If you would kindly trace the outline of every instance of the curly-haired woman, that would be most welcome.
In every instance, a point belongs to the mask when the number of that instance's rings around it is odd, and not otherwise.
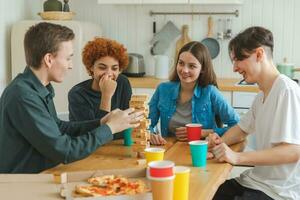
[[[119,74],[128,66],[128,54],[126,48],[121,44],[113,40],[102,38],[96,38],[93,40],[88,42],[85,46],[82,53],[82,59],[88,73],[91,77],[91,79],[82,82],[76,85],[70,90],[68,95],[69,107],[69,119],[72,121],[77,121],[90,120],[99,118],[99,119],[112,110],[118,108],[122,110],[129,108],[129,103],[132,93],[131,86],[126,76]]]

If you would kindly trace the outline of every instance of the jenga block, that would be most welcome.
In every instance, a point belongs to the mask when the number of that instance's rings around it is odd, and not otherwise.
[[[139,132],[135,135],[137,139],[138,138],[145,139],[146,140],[150,140],[150,131],[146,130],[141,130],[143,131]]]
[[[137,162],[138,165],[145,165],[147,163],[146,160],[147,159],[138,159]]]
[[[146,147],[146,145],[133,145],[132,148],[133,151],[136,152],[143,152]]]
[[[138,133],[132,134],[132,138],[143,139],[147,139],[146,134],[145,136],[144,132],[140,132],[142,133]]]
[[[137,109],[142,108],[147,106],[147,102],[135,101],[131,101],[130,100],[129,105],[131,108],[136,108]]]
[[[136,108],[135,111],[142,111],[143,112],[145,117],[148,118],[149,112],[149,106],[147,106],[140,108]]]
[[[151,134],[149,130],[145,130],[143,135],[142,138],[144,135],[145,139],[149,141],[150,139],[150,134]]]
[[[149,95],[147,94],[142,94],[138,95],[132,95],[131,100],[134,101],[147,101],[149,99]]]
[[[137,127],[137,128],[146,130],[146,128],[147,130],[150,124],[150,120],[148,119],[144,119],[140,121],[140,126]]]
[[[134,144],[135,146],[135,144],[140,145],[145,145],[146,147],[147,143],[147,140],[146,139],[138,138],[133,138]]]
[[[132,132],[132,133],[136,133],[139,134],[143,132],[144,130],[145,129],[135,128],[134,128]]]

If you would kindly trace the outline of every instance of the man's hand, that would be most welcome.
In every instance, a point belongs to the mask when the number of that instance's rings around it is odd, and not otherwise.
[[[167,141],[159,134],[155,134],[151,133],[150,136],[150,143],[154,145],[163,145],[167,143]]]
[[[179,141],[187,141],[187,131],[186,127],[179,127],[175,129],[175,133],[176,137]]]
[[[220,162],[227,162],[233,165],[234,165],[238,164],[239,158],[239,153],[233,151],[224,143],[220,143],[222,144],[219,144],[214,147],[213,146],[212,152],[215,158]]]
[[[211,149],[215,146],[222,143],[223,142],[222,139],[218,134],[214,133],[210,133],[206,139],[208,142],[208,149]]]
[[[217,145],[221,144],[222,142],[222,138],[218,135],[215,133],[211,133],[207,136],[206,140],[208,141],[208,150],[207,159],[212,159],[214,158],[214,154],[212,153],[212,149]]]
[[[112,112],[105,116],[103,120],[101,120],[102,124],[105,120],[105,122],[110,128],[113,134],[124,130],[128,128],[135,128],[139,126],[140,125],[139,122],[144,118],[144,114],[142,111],[136,112],[135,113],[133,108],[129,108],[129,109],[123,111],[119,109],[116,109],[112,111]]]

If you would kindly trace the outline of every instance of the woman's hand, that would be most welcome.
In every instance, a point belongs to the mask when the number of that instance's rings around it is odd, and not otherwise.
[[[176,137],[179,141],[187,141],[187,131],[186,127],[179,127],[175,129],[175,133]]]
[[[99,85],[102,96],[109,98],[111,98],[115,92],[117,86],[117,82],[110,77],[106,74],[104,74],[101,78],[99,82]]]
[[[160,134],[156,134],[152,133],[150,135],[150,143],[154,145],[163,145],[167,143],[167,142]]]

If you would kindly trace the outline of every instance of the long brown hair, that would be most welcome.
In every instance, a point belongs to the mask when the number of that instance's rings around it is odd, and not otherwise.
[[[193,41],[184,45],[180,50],[176,59],[176,63],[173,68],[169,77],[170,82],[171,81],[180,81],[177,71],[177,66],[180,54],[184,52],[189,52],[198,60],[201,65],[201,70],[200,74],[198,78],[198,85],[202,87],[205,87],[209,85],[213,85],[217,87],[218,88],[216,75],[213,69],[213,67],[211,57],[208,50],[206,46],[205,46],[199,42],[195,41]],[[223,124],[221,120],[219,115],[215,115],[215,120],[218,127],[223,127]]]
[[[180,50],[176,59],[176,63],[173,68],[169,77],[170,82],[171,81],[180,81],[179,77],[177,73],[177,66],[180,54],[184,52],[189,52],[198,60],[202,67],[201,70],[200,74],[198,78],[198,85],[204,87],[205,87],[211,84],[216,86],[217,87],[218,87],[216,79],[216,75],[213,69],[212,61],[208,50],[206,46],[205,46],[199,42],[195,41],[193,41],[184,45]]]

